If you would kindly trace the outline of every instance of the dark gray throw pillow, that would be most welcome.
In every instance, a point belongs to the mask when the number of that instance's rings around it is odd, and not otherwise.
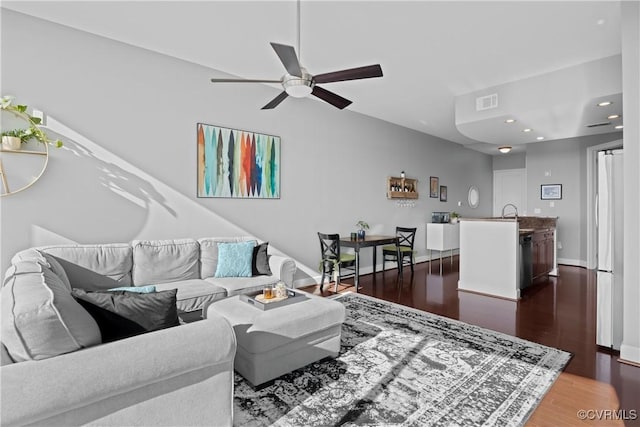
[[[102,343],[114,341],[151,331],[179,325],[176,303],[176,289],[144,294],[124,291],[88,292],[82,289],[72,289],[72,296],[85,308],[98,324],[102,337]]]
[[[252,265],[252,276],[263,275],[272,275],[272,273],[269,266],[267,250],[268,248],[268,241],[257,245],[253,248]]]

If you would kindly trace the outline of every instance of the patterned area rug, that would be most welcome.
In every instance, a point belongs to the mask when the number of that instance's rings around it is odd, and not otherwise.
[[[571,357],[569,353],[457,321],[365,296],[351,293],[336,299],[345,305],[347,316],[343,327],[341,351],[338,358],[320,361],[281,377],[265,388],[255,392],[243,378],[236,374],[235,389],[234,424],[240,426],[326,426],[349,425],[388,426],[514,426],[523,425]]]

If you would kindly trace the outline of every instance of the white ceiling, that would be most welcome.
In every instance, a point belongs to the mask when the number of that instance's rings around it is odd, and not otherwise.
[[[456,126],[456,102],[492,88],[496,89],[526,81],[564,69],[573,70],[579,77],[582,68],[575,66],[621,54],[620,5],[619,1],[406,1],[301,1],[301,63],[313,74],[378,63],[382,66],[384,78],[327,84],[323,86],[353,101],[348,109],[462,144],[495,155],[497,144],[508,139],[508,126],[497,126],[496,117],[488,117],[477,126],[478,132],[464,131],[478,140],[464,136]],[[245,78],[280,78],[285,72],[270,45],[271,41],[296,46],[296,1],[235,1],[179,2],[153,1],[119,2],[76,1],[2,2],[3,7],[210,67],[212,77],[224,77],[226,73]],[[603,71],[586,83],[578,95],[569,91],[560,95],[542,79],[536,90],[538,97],[552,99],[554,104],[532,107],[528,97],[511,96],[506,114],[517,116],[519,121],[537,129],[555,129],[546,136],[546,140],[613,131],[613,127],[585,128],[600,112],[596,111],[588,117],[582,111],[592,110],[592,102],[617,87],[618,101],[622,76],[617,72]],[[270,100],[257,97],[247,108],[258,109]],[[581,113],[571,115],[554,112],[575,109]],[[515,146],[515,151],[522,150],[525,144]],[[283,102],[297,102],[290,98]]]

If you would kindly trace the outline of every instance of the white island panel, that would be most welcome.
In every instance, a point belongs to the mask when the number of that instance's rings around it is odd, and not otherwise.
[[[515,300],[519,298],[519,229],[517,221],[484,221],[478,220],[468,221],[462,220],[460,227],[460,273],[458,285],[459,290],[466,290]]]

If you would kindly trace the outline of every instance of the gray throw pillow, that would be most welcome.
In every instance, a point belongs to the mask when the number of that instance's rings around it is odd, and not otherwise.
[[[139,293],[123,291],[93,292],[88,292],[82,289],[73,289],[72,294],[76,299],[94,319],[98,325],[102,336],[102,342],[109,342],[156,330],[179,325],[176,304],[176,289],[153,293]]]
[[[272,275],[272,273],[269,266],[267,250],[268,248],[268,242],[265,242],[258,245],[253,248],[252,267],[252,276],[263,275]]]

